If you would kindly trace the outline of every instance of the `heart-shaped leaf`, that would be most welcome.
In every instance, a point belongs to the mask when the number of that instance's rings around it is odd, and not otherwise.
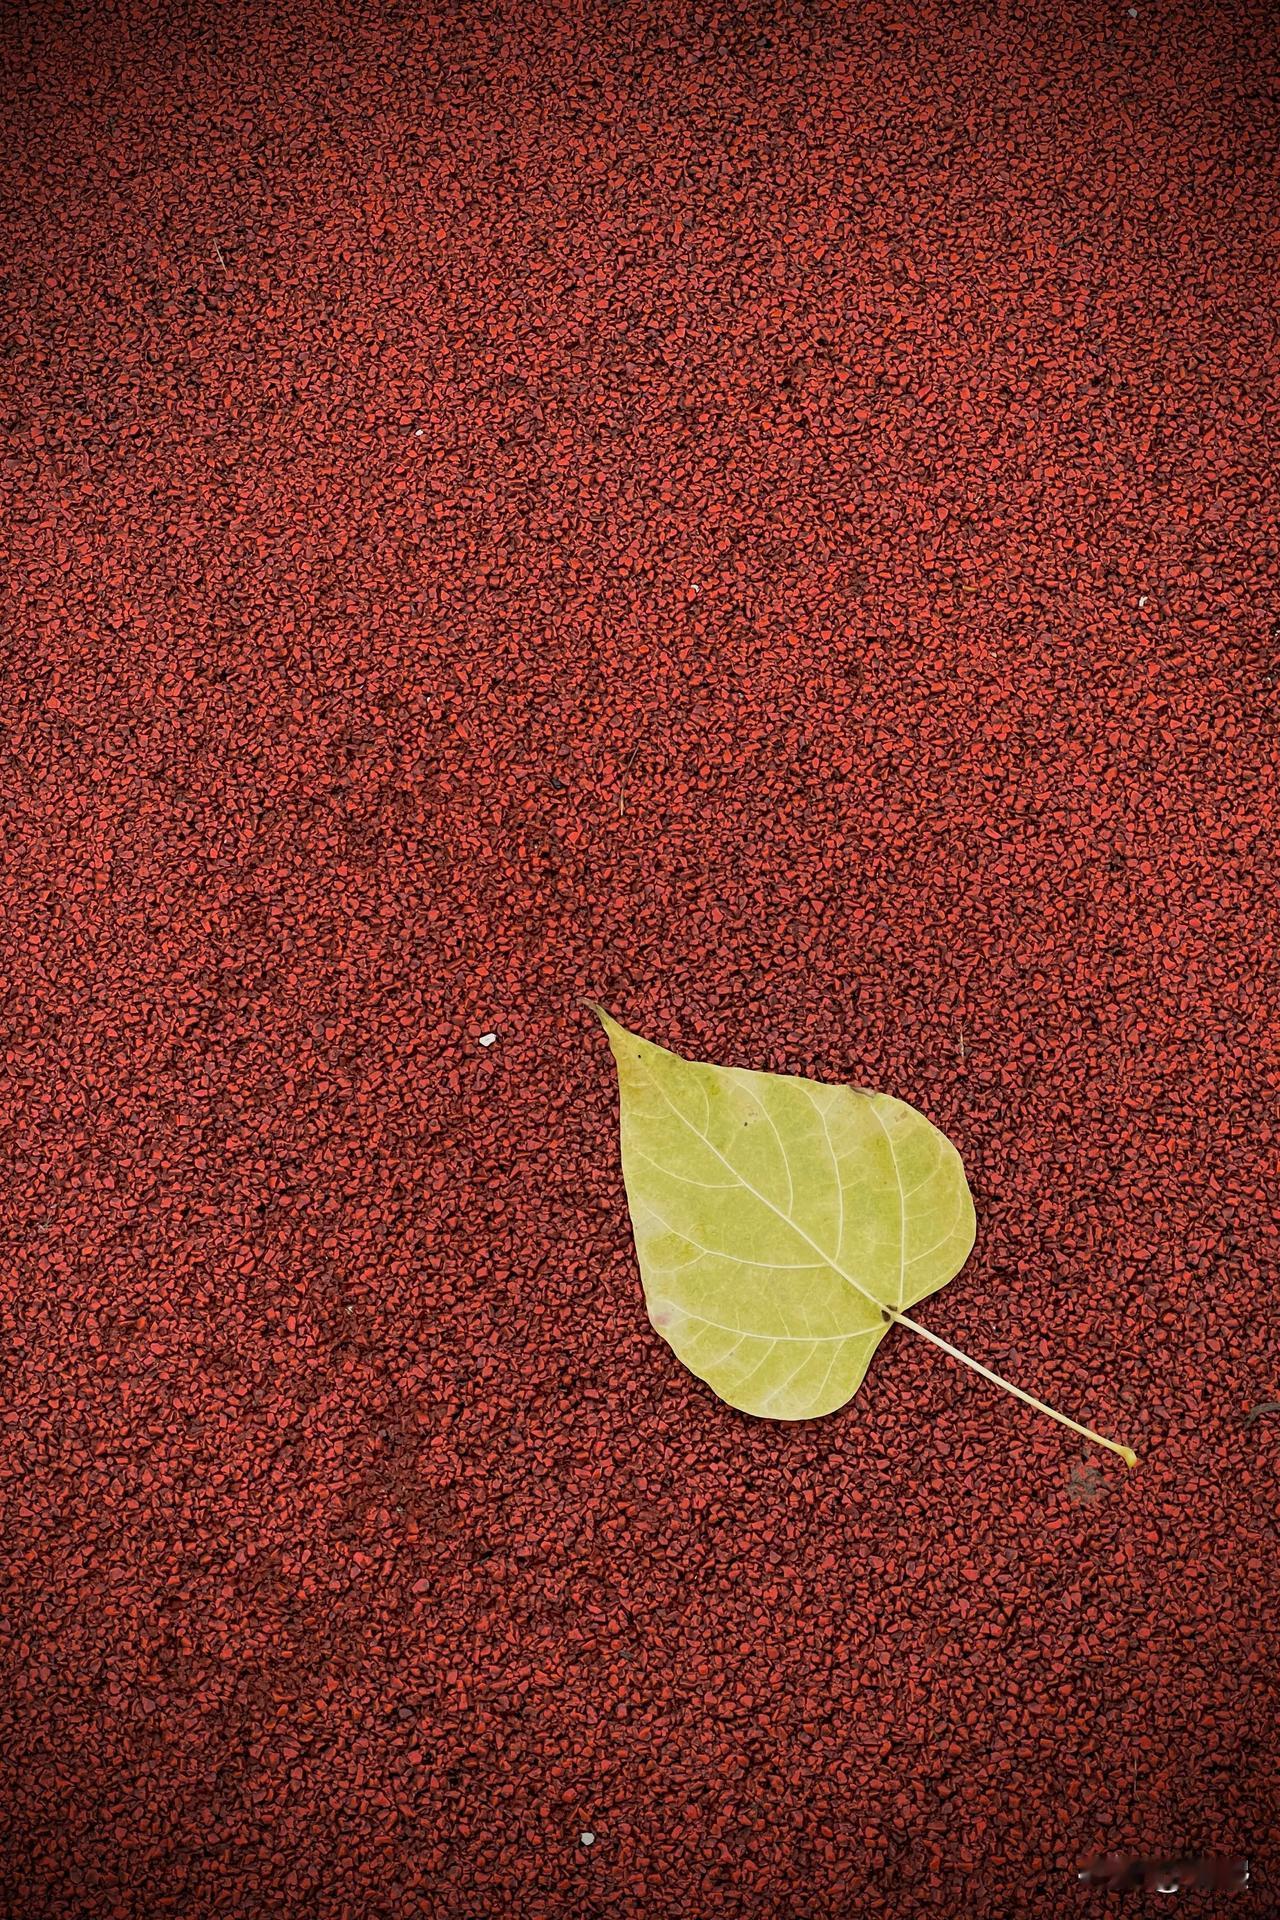
[[[904,1310],[946,1285],[962,1269],[975,1241],[975,1214],[961,1159],[951,1142],[914,1107],[883,1093],[686,1060],[629,1032],[598,1007],[620,1075],[622,1169],[650,1321],[686,1366],[732,1406],[759,1417],[796,1421],[829,1413],[852,1399],[891,1324],[905,1325],[1030,1404],[1135,1463],[1131,1451],[1084,1428],[987,1370],[911,1319]]]

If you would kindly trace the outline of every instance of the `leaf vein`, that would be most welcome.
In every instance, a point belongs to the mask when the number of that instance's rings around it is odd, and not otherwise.
[[[899,1241],[900,1267],[897,1300],[897,1306],[900,1310],[904,1304],[906,1260],[905,1252],[906,1230],[905,1202],[896,1152],[891,1135],[877,1109],[873,1098],[868,1103],[871,1111],[881,1129],[888,1147],[896,1181],[899,1204],[899,1222],[900,1226]]]
[[[739,1082],[762,1114],[777,1142],[788,1184],[787,1214],[790,1215],[795,1203],[795,1191],[790,1162],[783,1139],[772,1117],[762,1101],[751,1085],[749,1079],[744,1076]]]
[[[949,1226],[940,1239],[921,1252],[912,1256],[906,1264],[910,1266],[915,1264],[935,1253],[948,1242],[954,1233],[963,1212],[965,1195],[961,1193],[958,1197]]]
[[[741,1182],[709,1183],[666,1167],[639,1148],[633,1147],[629,1150],[653,1167],[664,1176],[707,1191],[731,1191],[739,1188]]]
[[[746,1191],[751,1193],[767,1207],[820,1256],[820,1262],[828,1266],[860,1295],[879,1308],[883,1303],[845,1271],[788,1215],[783,1213],[741,1173],[671,1099],[646,1062],[644,1071],[660,1097],[679,1121],[691,1131],[740,1182]],[[720,1257],[743,1265],[738,1256],[721,1253]],[[680,1233],[679,1229],[667,1227],[669,1231]],[[778,1263],[758,1263],[772,1265]]]
[[[813,1346],[789,1376],[777,1386],[770,1391],[761,1404],[766,1407],[776,1402],[781,1396],[804,1371],[814,1358]]]
[[[825,1110],[815,1097],[813,1104],[818,1114],[831,1159],[839,1210],[835,1252],[835,1260],[839,1260],[842,1250],[844,1230],[844,1190],[838,1163],[828,1127]]]
[[[693,1259],[674,1266],[655,1264],[655,1271],[673,1273],[682,1272],[707,1256],[728,1262],[732,1265],[763,1271],[793,1273],[819,1271],[831,1264],[827,1260],[799,1263],[781,1263],[754,1259],[748,1260],[739,1255],[708,1247],[690,1238],[683,1230],[666,1221],[654,1211],[649,1203],[645,1203],[650,1215],[661,1226],[687,1244],[700,1249]]]

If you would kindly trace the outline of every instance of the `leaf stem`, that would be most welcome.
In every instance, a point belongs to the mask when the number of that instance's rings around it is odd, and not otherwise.
[[[1137,1464],[1137,1456],[1132,1449],[1105,1437],[1075,1421],[1031,1395],[981,1364],[899,1310],[885,1308],[886,1314],[1028,1405],[1059,1422],[1071,1430],[1119,1455],[1131,1469]]]

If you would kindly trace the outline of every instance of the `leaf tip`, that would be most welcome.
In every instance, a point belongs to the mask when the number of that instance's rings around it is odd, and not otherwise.
[[[616,1059],[621,1057],[619,1050],[623,1042],[636,1039],[600,1003],[585,998],[581,1004],[595,1014],[604,1030],[607,1039]]]

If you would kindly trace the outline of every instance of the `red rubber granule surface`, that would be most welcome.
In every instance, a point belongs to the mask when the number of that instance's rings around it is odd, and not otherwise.
[[[1262,4],[645,6],[151,6],[15,7],[3,26],[5,676],[0,964],[4,1117],[0,1899],[17,1919],[774,1920],[1121,1913],[1139,1899],[1077,1885],[1080,1860],[1112,1851],[1250,1856],[1239,1920],[1277,1910],[1277,947],[1277,112],[1275,31]],[[879,1087],[921,1106],[964,1152],[980,1217],[970,1263],[920,1317],[974,1356],[1142,1454],[1134,1473],[904,1333],[889,1337],[853,1406],[809,1425],[746,1420],[683,1371],[646,1322],[617,1159],[614,1069],[583,995],[691,1055]]]

